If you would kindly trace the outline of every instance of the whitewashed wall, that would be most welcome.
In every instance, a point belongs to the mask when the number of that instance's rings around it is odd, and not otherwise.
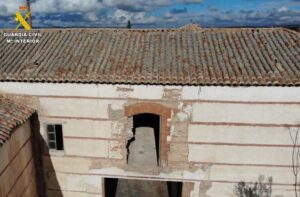
[[[56,172],[55,176],[65,196],[73,196],[76,192],[76,196],[98,196],[103,194],[101,176],[124,177],[138,176],[142,179],[148,175],[129,173],[121,169],[113,168],[113,160],[121,159],[121,155],[110,152],[116,141],[114,122],[109,119],[109,105],[122,106],[129,100],[150,101],[159,101],[163,99],[165,89],[178,89],[181,93],[180,102],[192,106],[192,114],[188,128],[188,161],[199,170],[176,172],[147,177],[151,179],[173,178],[177,180],[190,181],[208,181],[213,185],[209,187],[201,187],[202,191],[191,192],[191,196],[203,196],[207,195],[212,197],[225,196],[231,197],[234,186],[238,181],[256,181],[259,175],[272,176],[274,180],[273,191],[274,196],[293,197],[292,188],[293,181],[292,170],[292,143],[289,132],[293,135],[300,124],[300,89],[296,87],[186,87],[164,86],[144,86],[77,84],[62,84],[8,83],[0,82],[0,93],[35,96],[39,99],[39,115],[41,123],[41,133],[45,138],[45,123],[59,123],[63,124],[65,152],[50,152],[50,157],[45,155],[43,160],[51,162]],[[49,179],[49,193],[55,195],[55,185]],[[95,160],[108,162],[106,166],[100,166]],[[129,88],[130,91],[119,91],[120,88]]]

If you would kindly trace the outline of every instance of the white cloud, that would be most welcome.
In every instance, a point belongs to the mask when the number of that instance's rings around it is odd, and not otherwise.
[[[166,14],[165,12],[164,19],[165,20],[168,22],[174,22],[178,21],[178,17],[173,14],[169,12],[167,12]]]
[[[283,6],[279,8],[278,11],[279,12],[284,12],[288,11],[288,8],[285,6]]]
[[[17,2],[18,1],[6,0],[0,0],[0,16],[3,16],[14,15],[17,10],[18,12],[18,6],[19,6]]]
[[[38,12],[43,13],[50,13],[59,12],[60,8],[59,0],[47,0],[49,1],[43,0],[37,0],[36,2],[31,5],[31,8],[34,13]]]
[[[177,2],[182,3],[201,3],[204,1],[202,0],[177,0]]]
[[[99,19],[96,14],[95,12],[90,12],[86,14],[85,17],[88,21],[90,21],[94,22],[99,20]]]
[[[138,12],[147,11],[152,9],[158,6],[162,6],[167,5],[171,3],[171,0],[129,0],[103,0],[103,4],[108,7],[112,7],[121,10],[133,12]]]
[[[102,4],[96,0],[83,0],[85,1],[79,0],[37,0],[36,2],[32,3],[32,11],[38,13],[50,13],[69,12],[83,12],[101,10],[99,9],[103,8]]]
[[[97,0],[44,0],[35,0],[37,1],[31,3],[31,9],[33,13],[41,13],[45,14],[50,13],[54,13],[75,12],[94,12],[99,11],[103,9],[103,7],[102,3]],[[18,8],[21,1],[11,0],[0,0],[0,16],[5,16],[14,15],[17,10],[18,12]],[[21,0],[24,1],[26,0]]]
[[[122,10],[118,10],[120,9],[116,10],[112,18],[115,22],[120,24],[125,23],[129,20],[131,20],[132,23],[145,24],[150,23],[154,23],[156,20],[157,19],[153,16],[148,16],[147,17],[146,12],[135,12],[135,13]]]

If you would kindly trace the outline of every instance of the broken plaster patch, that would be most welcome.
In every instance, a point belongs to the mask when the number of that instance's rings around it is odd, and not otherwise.
[[[178,118],[180,122],[182,122],[188,119],[188,115],[186,113],[180,112],[178,113],[177,114],[177,118]]]
[[[111,141],[110,144],[109,158],[118,159],[122,159],[123,157],[122,153],[121,155],[122,149],[122,144],[120,142],[116,141]]]
[[[109,105],[108,109],[109,119],[114,120],[122,120],[122,119],[124,116],[124,109],[123,107],[124,103],[120,102],[118,103],[113,103]]]
[[[170,130],[170,135],[167,136],[167,142],[171,142],[172,138],[173,135],[175,130],[175,126],[173,125],[171,125]]]
[[[178,117],[179,121],[183,122],[182,121],[188,120],[192,113],[192,107],[191,105],[187,105],[182,102],[180,102],[177,107],[179,111],[176,115],[177,115],[177,119]]]
[[[126,170],[122,168],[114,167],[104,167],[106,168],[96,169],[92,169],[88,172],[95,174],[102,174],[109,177],[110,176],[115,176],[131,178],[136,179],[147,179],[151,180],[164,179],[173,179],[181,180],[190,179],[189,175],[191,174],[190,172],[186,171],[169,171],[169,173],[163,172],[161,171],[157,173],[157,168],[152,168],[153,172],[150,171],[152,170],[143,171],[145,172],[138,171]],[[200,174],[196,174],[194,178],[195,181],[200,181]]]
[[[91,176],[85,178],[85,187],[87,192],[101,192],[101,185],[100,187],[101,178],[97,177],[89,177]]]
[[[211,197],[207,195],[208,190],[212,187],[212,183],[209,181],[201,181],[200,185],[199,189],[200,188],[199,194],[200,192],[200,197]],[[196,189],[195,187],[194,189]]]
[[[190,192],[190,197],[199,197],[200,193],[200,182],[195,182],[194,185],[194,187],[191,193]]]
[[[124,128],[124,125],[122,123],[115,121],[114,120],[111,124],[112,132],[113,135],[120,135],[122,132]]]
[[[183,102],[179,102],[178,107],[179,110],[183,110],[182,109],[184,105],[184,103]]]
[[[202,170],[199,169],[193,172],[187,171],[183,171],[183,178],[186,179],[200,180],[199,181],[202,179],[201,173],[202,175]]]
[[[182,89],[164,89],[163,95],[163,99],[172,100],[180,100],[181,98],[182,93]]]
[[[183,112],[189,116],[191,116],[192,112],[192,106],[190,105],[185,105],[183,108]]]
[[[111,109],[114,110],[122,110],[123,108],[123,104],[118,103],[115,103],[111,104]]]

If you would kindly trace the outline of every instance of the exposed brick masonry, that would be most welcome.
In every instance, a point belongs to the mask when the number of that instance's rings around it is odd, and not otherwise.
[[[167,136],[170,135],[170,129],[167,123],[168,119],[172,118],[171,117],[171,109],[159,104],[153,103],[138,103],[126,106],[125,105],[124,115],[128,117],[132,116],[136,114],[146,113],[150,113],[154,114],[159,115],[161,119],[160,136],[160,148],[161,146],[160,153],[160,162],[162,166],[163,166],[167,165],[168,157],[168,152],[170,148],[168,143],[167,140]]]

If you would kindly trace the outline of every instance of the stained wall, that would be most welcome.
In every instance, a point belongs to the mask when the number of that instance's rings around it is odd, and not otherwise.
[[[165,181],[169,180],[185,182],[184,187],[184,196],[196,197],[213,197],[224,196],[232,197],[234,186],[240,181],[256,181],[260,175],[273,176],[273,196],[294,196],[293,191],[294,178],[292,171],[292,158],[293,144],[291,138],[300,126],[300,88],[286,87],[197,87],[129,85],[58,84],[10,83],[0,83],[0,92],[33,97],[38,100],[38,112],[41,125],[40,132],[46,142],[45,124],[50,123],[63,124],[64,146],[64,151],[44,151],[43,158],[46,183],[48,196],[54,196],[59,190],[65,196],[103,196],[103,177],[107,177]],[[126,108],[137,104],[145,105],[154,104],[161,106],[162,110],[170,110],[170,117],[165,119],[165,157],[160,166],[153,168],[141,168],[129,169],[126,164],[126,143],[130,136],[132,124],[131,118],[126,116]]]

